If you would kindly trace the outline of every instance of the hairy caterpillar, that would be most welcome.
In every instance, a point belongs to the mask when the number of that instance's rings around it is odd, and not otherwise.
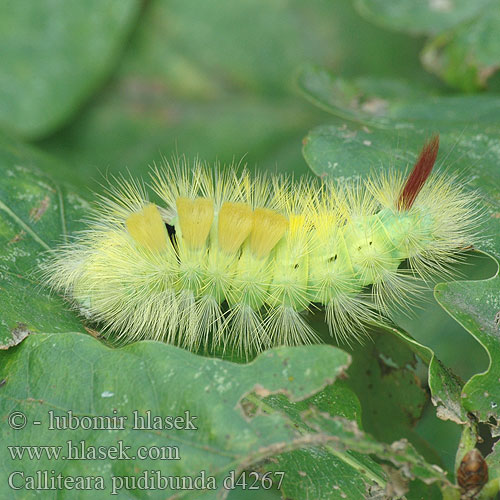
[[[330,180],[293,180],[282,176],[251,176],[246,171],[239,175],[234,169],[211,169],[198,163],[192,167],[184,160],[152,170],[152,186],[162,203],[150,203],[142,183],[121,179],[99,203],[86,231],[79,233],[71,244],[57,248],[45,269],[45,278],[52,287],[64,293],[80,310],[122,340],[159,339],[194,350],[209,344],[232,348],[246,354],[279,344],[291,345],[314,342],[318,339],[303,313],[314,307],[324,307],[331,335],[349,341],[360,337],[367,324],[381,320],[391,307],[407,305],[409,295],[433,275],[451,273],[451,266],[460,256],[460,250],[474,243],[477,221],[473,193],[464,191],[455,179],[431,172],[437,156],[439,140],[436,135],[424,146],[408,179],[393,171],[358,182],[338,184]],[[409,261],[408,269],[399,268],[402,261]]]

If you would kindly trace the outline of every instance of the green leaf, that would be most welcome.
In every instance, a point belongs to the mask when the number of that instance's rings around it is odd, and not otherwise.
[[[461,23],[474,17],[484,9],[492,5],[493,0],[479,0],[472,2],[465,0],[435,0],[427,1],[401,0],[397,2],[389,0],[356,0],[355,4],[359,12],[371,21],[386,27],[414,34],[433,34]]]
[[[369,494],[383,490],[372,478],[375,477],[385,484],[385,475],[380,466],[366,455],[353,452],[346,452],[348,460],[337,458],[331,451],[324,447],[309,448],[298,450],[280,455],[277,459],[277,464],[272,465],[273,470],[283,470],[287,471],[281,488],[284,498],[300,499],[305,498],[313,498],[319,500],[365,500]],[[376,467],[375,471],[369,469]]]
[[[417,477],[424,482],[430,484],[436,481],[440,481],[444,484],[449,484],[445,477],[444,473],[437,465],[432,465],[425,461],[408,441],[403,439],[390,445],[383,443],[377,442],[369,436],[359,431],[356,425],[339,417],[332,417],[323,412],[312,411],[303,415],[305,423],[322,432],[326,431],[333,435],[338,434],[343,434],[343,440],[350,450],[362,453],[369,453],[389,462],[401,469],[406,478],[411,479]]]
[[[249,415],[248,408],[241,400],[253,393],[263,395],[279,392],[287,395],[287,400],[300,400],[312,395],[341,374],[349,362],[349,356],[340,350],[326,345],[295,348],[280,348],[266,351],[249,364],[243,365],[198,356],[176,347],[151,341],[141,342],[119,349],[110,349],[90,336],[75,333],[66,335],[42,334],[31,336],[14,349],[0,353],[0,414],[3,421],[14,411],[21,411],[28,417],[28,425],[22,430],[11,429],[6,423],[0,430],[2,442],[10,445],[52,445],[65,447],[68,440],[78,444],[83,439],[87,446],[112,446],[122,439],[124,446],[131,446],[130,455],[138,454],[138,446],[177,446],[181,460],[80,460],[13,460],[5,446],[2,452],[1,469],[4,477],[15,470],[23,470],[26,475],[32,475],[37,470],[53,470],[64,475],[103,475],[109,489],[112,476],[138,476],[145,470],[161,470],[163,475],[198,475],[201,470],[217,477],[218,482],[232,470],[238,473],[280,453],[329,441],[335,449],[343,449],[343,439],[360,441],[343,423],[325,434],[319,429],[309,430],[297,429],[292,420],[280,409],[269,414]],[[49,429],[49,410],[60,416],[68,415],[70,409],[76,417],[116,415],[129,417],[121,430]],[[153,416],[183,416],[189,411],[198,430],[174,429],[142,430],[132,429],[134,409],[142,416],[149,410]],[[166,492],[148,491],[148,498],[165,498]],[[4,480],[1,485],[2,496],[13,495]],[[78,498],[94,498],[95,490]]]
[[[486,457],[486,461],[488,468],[488,482],[481,491],[478,497],[479,500],[489,500],[496,497],[500,491],[500,447],[497,440],[490,454]]]
[[[487,463],[489,468],[489,479],[500,479],[500,446],[497,441],[493,447],[492,451],[486,458]]]
[[[379,465],[351,444],[346,450],[340,451],[324,446],[298,450],[279,455],[273,463],[273,470],[287,470],[281,490],[286,498],[312,498],[324,500],[362,499],[380,494],[382,490],[389,492],[402,483],[406,483],[409,478],[398,477],[397,471]],[[316,410],[332,416],[343,417],[356,422],[361,429],[360,414],[362,413],[367,429],[378,430],[371,420],[374,416],[371,407],[364,404],[362,410],[354,393],[348,389],[353,386],[352,378],[357,376],[356,366],[350,366],[347,381],[339,381],[309,399],[293,404],[287,404],[283,396],[270,396],[264,399],[265,403],[273,408],[283,408],[292,419],[297,427],[304,427],[304,417],[307,424],[308,414],[307,410],[311,403]],[[366,392],[373,393],[373,399],[382,396],[378,406],[381,414],[390,419],[390,424],[384,419],[388,427],[398,421],[392,413],[393,407],[398,405],[398,401],[390,401],[390,397],[384,399],[380,391],[364,388],[357,392],[363,400],[370,397]],[[426,494],[428,498],[441,498],[438,487],[430,487],[418,481],[418,491]],[[404,381],[395,387],[385,383],[385,389],[404,392],[409,385]],[[370,374],[367,385],[376,378],[376,374]],[[405,423],[397,423],[398,430],[405,428]],[[414,480],[409,486],[413,491],[417,486]],[[388,457],[380,455],[384,460]]]
[[[473,376],[465,385],[462,393],[463,405],[465,409],[476,414],[480,420],[499,426],[500,422],[500,295],[500,278],[498,275],[488,280],[476,281],[466,281],[438,284],[435,289],[435,295],[436,299],[448,313],[476,338],[488,353],[490,363],[488,368],[485,372]],[[496,422],[491,422],[490,417],[494,418]]]
[[[500,43],[498,35],[500,28],[500,9],[497,4],[491,8],[487,8],[478,16],[471,21],[459,26],[436,37],[429,42],[422,52],[421,58],[424,65],[429,71],[435,73],[451,86],[470,93],[485,86],[489,77],[497,71],[500,66]]]
[[[38,170],[52,171],[60,166],[44,155],[7,137],[0,136],[0,169],[3,173],[0,189],[0,287],[2,298],[0,305],[0,349],[6,349],[18,343],[31,333],[48,332],[84,331],[80,322],[61,299],[50,294],[42,287],[36,274],[38,265],[47,251],[57,243],[64,242],[69,233],[81,227],[79,221],[89,207],[88,203],[73,193],[64,185],[57,185],[45,174]]]
[[[433,350],[426,346],[416,341],[400,328],[394,327],[389,330],[395,335],[403,339],[406,343],[424,362],[428,367],[428,383],[433,403],[436,408],[437,416],[443,420],[451,420],[458,424],[464,424],[468,422],[465,409],[463,408],[461,398],[461,390],[463,385],[463,381],[441,362],[436,356]]]
[[[265,398],[260,409],[266,413],[272,413],[274,408],[282,407],[296,427],[304,429],[308,432],[315,430],[320,434],[327,432],[320,442],[323,446],[289,452],[278,457],[272,470],[288,470],[283,483],[283,493],[294,498],[343,499],[363,499],[384,492],[395,491],[405,483],[417,477],[427,485],[437,481],[442,488],[450,486],[445,474],[438,466],[428,464],[406,439],[396,441],[389,445],[378,442],[358,428],[358,424],[334,413],[342,407],[341,413],[345,412],[342,404],[329,405],[326,389],[316,397],[295,405],[286,404],[282,398],[272,396]],[[382,460],[392,462],[396,469],[381,466],[369,458],[367,454],[375,455]],[[345,393],[346,388],[341,385],[339,390],[337,382],[331,389],[338,394],[344,393],[349,401],[352,397]],[[315,405],[307,409],[307,405],[314,400]],[[339,447],[335,445],[337,438],[342,445]]]
[[[483,0],[472,2],[465,0],[434,0],[426,2],[417,2],[410,0],[395,2],[388,0],[357,0],[356,5],[360,13],[375,23],[397,30],[413,34],[424,34],[435,35],[428,43],[421,55],[423,65],[430,71],[438,75],[449,85],[464,91],[474,91],[486,85],[486,80],[500,68],[499,43],[497,34],[500,27],[500,9],[497,0]]]
[[[473,130],[495,134],[500,134],[500,97],[492,95],[438,95],[435,90],[402,79],[360,78],[349,80],[336,76],[323,68],[309,65],[302,68],[298,75],[296,83],[299,90],[311,103],[340,118],[369,126],[394,130],[409,126],[400,122],[410,122],[413,126],[432,127],[440,131],[464,127],[469,132]]]
[[[380,466],[368,456],[348,450],[342,452],[329,449],[323,446],[319,446],[297,450],[279,455],[271,465],[274,470],[287,470],[281,489],[285,497],[294,498],[336,499],[340,500],[344,498],[364,500],[367,490],[375,490],[385,483],[385,474]],[[339,416],[355,422],[361,427],[361,408],[358,399],[344,382],[338,381],[333,385],[329,386],[319,393],[308,399],[294,404],[287,403],[286,398],[280,395],[270,396],[264,399],[265,404],[274,409],[282,408],[292,420],[296,426],[304,428],[302,413],[308,410],[311,405],[319,410],[333,416]]]
[[[371,341],[352,350],[353,361],[348,371],[349,378],[347,384],[359,397],[363,411],[363,428],[378,440],[389,443],[406,436],[424,455],[428,450],[428,446],[419,436],[414,433],[413,428],[421,416],[423,408],[427,401],[427,395],[416,374],[416,358],[407,345],[405,339],[396,337],[383,331],[374,331],[371,335]],[[436,460],[436,457],[429,453],[426,458]]]
[[[55,0],[29,4],[17,1],[1,0],[0,45],[3,50],[0,80],[0,122],[6,128],[31,138],[46,135],[67,121],[109,73],[139,13],[140,2],[136,0]]]

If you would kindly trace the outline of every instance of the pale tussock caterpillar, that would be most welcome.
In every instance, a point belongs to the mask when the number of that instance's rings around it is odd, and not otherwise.
[[[408,178],[395,171],[378,174],[363,181],[339,184],[332,180],[302,179],[297,183],[284,176],[239,174],[235,169],[210,168],[197,162],[192,166],[184,159],[153,169],[151,186],[162,203],[150,203],[143,183],[120,179],[100,199],[88,227],[68,244],[57,248],[43,270],[47,283],[70,299],[81,311],[125,342],[154,338],[195,350],[211,345],[227,347],[246,354],[277,345],[294,345],[315,342],[319,339],[302,312],[322,306],[332,336],[348,341],[360,338],[369,323],[382,320],[391,307],[405,307],[419,280],[429,280],[432,276],[451,274],[462,249],[476,242],[477,213],[474,193],[463,189],[452,177],[432,172],[440,142],[436,135],[423,148]],[[408,260],[408,270],[399,266]]]

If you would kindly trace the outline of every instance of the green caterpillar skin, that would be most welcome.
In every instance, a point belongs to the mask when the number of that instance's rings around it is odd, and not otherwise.
[[[459,255],[460,249],[473,243],[476,222],[473,196],[452,180],[433,173],[409,208],[402,209],[399,201],[405,185],[402,176],[393,172],[356,183],[338,185],[332,181],[302,181],[297,185],[282,177],[251,178],[248,173],[220,172],[197,165],[193,169],[176,167],[157,172],[152,186],[162,201],[157,205],[151,204],[136,185],[126,182],[110,191],[110,197],[102,200],[87,231],[77,236],[74,242],[59,249],[46,267],[45,276],[53,287],[64,294],[88,317],[125,342],[146,338],[162,340],[195,350],[213,345],[231,348],[247,354],[275,345],[292,345],[317,341],[316,335],[303,314],[316,307],[324,307],[331,334],[348,342],[362,334],[367,324],[381,320],[394,306],[402,307],[416,288],[415,278],[427,278],[434,272],[445,272]],[[167,235],[165,224],[175,227],[175,237]],[[409,269],[400,269],[400,263],[409,261]]]

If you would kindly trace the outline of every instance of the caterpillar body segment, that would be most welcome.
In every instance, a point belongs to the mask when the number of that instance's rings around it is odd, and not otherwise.
[[[437,154],[437,138],[426,144],[408,180],[396,172],[382,173],[363,182],[337,184],[333,181],[302,180],[297,183],[281,176],[252,176],[232,170],[213,170],[196,163],[192,168],[184,161],[152,171],[152,187],[162,202],[150,203],[142,185],[122,180],[101,201],[87,230],[78,235],[72,243],[59,248],[45,268],[45,276],[53,288],[64,293],[84,313],[126,342],[147,338],[162,340],[197,351],[211,343],[246,354],[276,345],[294,345],[319,341],[304,313],[322,306],[331,334],[348,342],[360,338],[368,324],[385,316],[391,308],[407,306],[411,294],[419,289],[415,278],[429,279],[432,275],[448,273],[452,264],[460,257],[460,249],[474,243],[477,222],[473,193],[464,191],[453,179],[430,173]],[[399,269],[404,259],[409,261],[409,269]]]

